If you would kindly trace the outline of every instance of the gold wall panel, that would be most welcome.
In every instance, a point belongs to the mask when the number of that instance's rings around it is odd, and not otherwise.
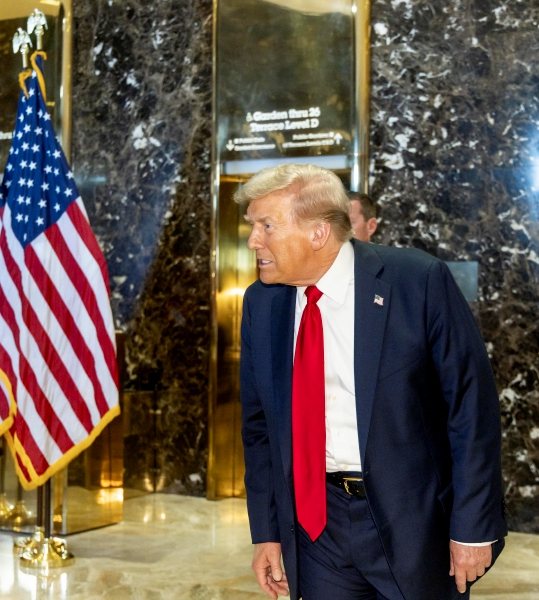
[[[239,397],[240,330],[243,296],[246,287],[256,280],[257,274],[255,255],[246,249],[246,244],[250,230],[243,217],[244,210],[233,201],[233,194],[239,184],[239,180],[228,180],[220,182],[219,195],[219,222],[218,227],[220,234],[218,261],[219,278],[216,293],[217,328],[217,364],[215,400],[211,407],[210,416],[211,439],[208,484],[208,497],[213,499],[222,497],[243,496],[245,492],[243,481],[244,472],[243,453],[241,439],[241,408]]]

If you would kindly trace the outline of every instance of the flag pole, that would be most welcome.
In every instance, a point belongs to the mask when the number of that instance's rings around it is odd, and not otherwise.
[[[120,413],[118,369],[114,336],[114,322],[109,300],[110,290],[105,258],[91,227],[71,170],[55,132],[47,105],[43,61],[47,58],[44,50],[36,50],[29,59],[32,67],[19,74],[21,90],[15,128],[3,182],[7,195],[2,207],[2,267],[0,271],[0,298],[15,315],[13,322],[0,331],[0,347],[6,354],[7,380],[16,390],[16,412],[7,438],[16,462],[19,479],[25,488],[32,489],[47,482],[43,492],[43,538],[26,548],[21,558],[21,567],[44,572],[73,563],[73,556],[66,551],[65,543],[52,537],[50,477],[63,468],[78,454],[90,446],[106,425]],[[32,13],[27,28],[40,33],[44,18],[39,13]],[[28,36],[18,32],[14,45],[15,52],[19,49]],[[39,427],[24,427],[39,418]]]
[[[43,526],[36,528],[36,532],[23,552],[20,557],[20,566],[21,570],[35,574],[36,572],[42,575],[47,575],[53,570],[66,567],[72,565],[75,561],[73,554],[68,551],[66,545],[65,540],[53,537],[52,521],[51,482],[50,477],[44,485],[39,488],[42,492],[42,504],[43,508],[41,516],[43,519]]]
[[[13,38],[12,45],[13,43],[13,51],[16,55],[19,51],[21,53],[23,62],[23,69],[28,69],[28,58],[29,48],[33,46],[28,32],[19,27]]]
[[[28,33],[30,34],[35,31],[36,39],[36,48],[38,51],[43,49],[42,42],[43,35],[46,28],[48,28],[46,18],[43,12],[36,8],[33,13],[29,17],[27,25]]]
[[[25,571],[47,575],[52,569],[62,568],[73,564],[75,559],[72,553],[68,552],[65,540],[53,537],[51,491],[51,478],[37,488],[37,516],[35,530],[33,536],[13,545],[15,553],[20,555],[20,568]],[[35,9],[28,20],[26,33],[20,27],[13,40],[13,49],[15,53],[20,50],[23,56],[23,69],[28,68],[28,48],[32,46],[29,34],[35,31],[37,39],[37,51],[42,50],[42,39],[44,31],[47,27],[47,22],[44,13]],[[22,501],[22,487],[19,481],[20,497]],[[21,73],[21,88],[23,81]]]

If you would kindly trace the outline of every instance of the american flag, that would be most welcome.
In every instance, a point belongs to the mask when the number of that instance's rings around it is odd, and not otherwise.
[[[89,445],[106,424],[119,413],[117,371],[113,320],[109,300],[108,277],[104,258],[89,224],[87,215],[62,149],[55,135],[37,75],[35,69],[26,81],[27,95],[21,92],[13,141],[5,170],[0,202],[0,415],[4,417],[10,398],[9,383],[16,408],[13,423],[6,434],[22,485],[28,490],[43,483]],[[36,62],[37,69],[42,70],[42,58],[38,56]]]

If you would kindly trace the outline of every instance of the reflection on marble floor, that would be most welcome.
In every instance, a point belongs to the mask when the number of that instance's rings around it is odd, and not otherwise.
[[[12,536],[0,533],[0,597],[12,600],[98,600],[260,600],[265,596],[258,590],[250,569],[252,551],[244,500],[236,499],[212,502],[197,498],[156,494],[126,500],[124,507],[124,521],[116,525],[68,537],[69,549],[76,555],[76,564],[48,578],[40,578],[20,572],[17,559],[12,553]],[[473,600],[537,600],[539,596],[539,536],[510,534],[506,548],[494,570],[474,587]]]

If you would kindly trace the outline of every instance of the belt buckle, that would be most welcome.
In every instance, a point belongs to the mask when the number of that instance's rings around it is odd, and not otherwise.
[[[345,477],[343,477],[344,486],[346,491],[348,494],[353,495],[349,488],[348,483],[349,481],[359,482],[363,481],[363,478]]]

